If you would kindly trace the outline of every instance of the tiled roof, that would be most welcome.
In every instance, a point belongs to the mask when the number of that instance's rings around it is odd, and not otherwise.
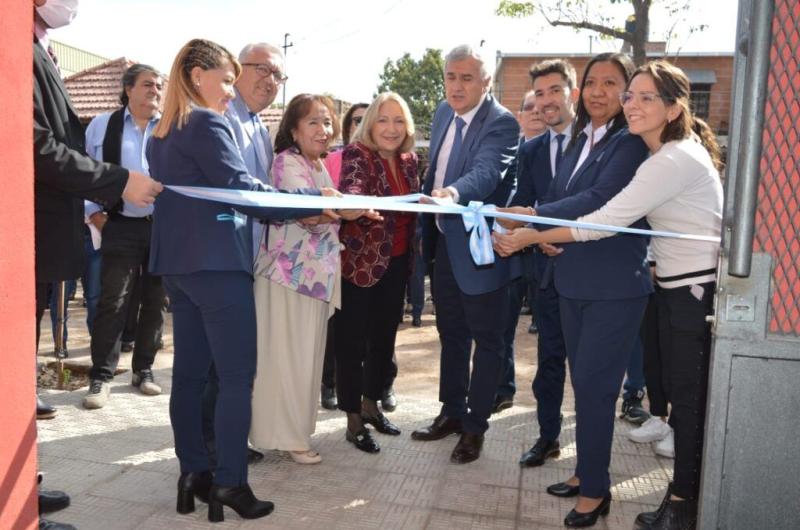
[[[119,96],[121,88],[121,79],[125,70],[136,62],[124,57],[120,57],[75,74],[65,79],[65,85],[80,119],[83,123],[87,123],[100,114],[115,110],[120,107]],[[267,108],[259,114],[264,125],[268,127],[273,137],[276,133],[283,113],[282,109],[272,108]]]
[[[71,99],[81,121],[87,123],[97,115],[117,109],[120,105],[119,98],[121,87],[121,79],[125,69],[136,63],[124,57],[120,57],[80,72],[66,78],[64,82]]]

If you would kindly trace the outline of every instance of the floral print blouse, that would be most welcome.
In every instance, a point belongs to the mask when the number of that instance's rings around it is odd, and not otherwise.
[[[339,223],[320,224],[316,226],[305,226],[297,220],[282,222],[270,222],[266,237],[261,243],[256,261],[254,273],[295,291],[300,294],[339,305],[338,292],[340,261]],[[273,184],[277,189],[288,190],[311,188],[333,187],[332,181],[323,164],[316,165],[307,159],[295,148],[290,148],[278,154],[273,162],[271,175]]]

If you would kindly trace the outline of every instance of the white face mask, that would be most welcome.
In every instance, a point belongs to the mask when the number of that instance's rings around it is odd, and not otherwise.
[[[78,0],[48,0],[44,5],[36,8],[38,14],[49,28],[54,29],[68,25],[75,17],[77,13],[78,4]]]

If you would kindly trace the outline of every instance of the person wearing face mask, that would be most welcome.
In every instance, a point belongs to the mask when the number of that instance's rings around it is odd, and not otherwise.
[[[87,205],[86,214],[102,231],[100,294],[91,335],[92,368],[90,372],[90,387],[83,400],[83,406],[88,409],[103,408],[110,395],[110,383],[114,376],[119,360],[122,333],[130,310],[139,315],[132,361],[132,384],[144,395],[157,395],[162,391],[154,379],[152,368],[166,308],[166,296],[159,277],[151,275],[148,270],[150,240],[153,206],[139,208],[124,200],[104,215],[99,205]],[[145,147],[158,120],[163,78],[152,66],[134,64],[123,73],[120,100],[123,106],[116,111],[99,115],[90,122],[86,132],[87,153],[94,159],[115,163],[148,174]],[[134,284],[141,291],[133,306]]]
[[[383,222],[356,221],[343,223],[341,234],[344,250],[342,256],[343,293],[342,308],[336,315],[337,388],[339,408],[347,413],[346,439],[364,452],[379,452],[379,447],[363,424],[369,423],[383,434],[399,435],[401,431],[383,415],[376,405],[384,396],[386,374],[392,369],[396,332],[401,319],[406,282],[413,263],[413,240],[416,219],[413,213],[387,213]],[[378,196],[404,195],[418,191],[417,160],[414,149],[414,124],[406,102],[396,93],[386,92],[379,95],[368,108],[351,144],[344,149],[340,191],[346,194]]]
[[[83,273],[85,260],[83,200],[90,200],[110,209],[122,198],[142,207],[152,203],[162,188],[160,184],[142,173],[111,164],[98,162],[86,156],[83,129],[63,83],[54,57],[49,52],[49,31],[70,24],[77,13],[78,0],[34,0],[32,5],[34,21],[33,38],[33,140],[34,178],[36,310],[36,341],[38,345],[41,318],[48,304],[48,288],[51,283],[76,279]],[[39,508],[41,513],[64,508],[69,504],[69,497],[62,493],[40,491]],[[68,530],[73,526],[40,519],[39,528],[50,530]],[[56,411],[37,398],[37,417],[44,415],[52,417]]]
[[[260,247],[254,268],[258,350],[258,368],[253,388],[250,442],[258,448],[284,450],[298,464],[317,464],[322,458],[311,446],[311,436],[315,429],[328,321],[340,303],[340,250],[338,222],[324,215],[317,218],[270,224]],[[320,159],[339,132],[332,100],[324,95],[299,94],[293,98],[285,110],[275,142],[277,154],[273,163],[271,178],[273,185],[280,190],[317,189],[332,186],[332,181]]]

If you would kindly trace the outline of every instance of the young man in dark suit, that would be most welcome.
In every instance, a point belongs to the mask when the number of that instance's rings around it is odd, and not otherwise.
[[[441,350],[440,400],[443,404],[441,411],[430,426],[413,432],[412,438],[418,440],[437,440],[455,432],[462,435],[451,456],[453,463],[467,463],[479,458],[502,366],[504,342],[503,335],[509,303],[509,281],[520,272],[518,261],[494,256],[494,264],[477,266],[470,255],[468,238],[461,215],[425,215],[423,219],[423,252],[428,261],[435,259],[435,307]],[[465,205],[472,201],[497,204],[507,197],[507,191],[500,185],[514,158],[520,128],[515,118],[488,93],[491,79],[480,56],[469,46],[460,46],[450,51],[445,60],[445,83],[446,99],[437,110],[432,123],[431,150],[431,165],[424,187],[424,193]],[[476,345],[470,375],[470,359],[473,339]]]
[[[519,154],[518,189],[510,205],[521,207],[520,214],[530,207],[535,207],[544,198],[562,162],[564,152],[568,146],[575,116],[575,105],[579,95],[574,67],[562,58],[537,63],[530,69],[535,104],[548,127],[547,132],[522,146]],[[534,308],[539,329],[537,356],[537,371],[532,387],[537,403],[537,418],[540,436],[532,447],[521,456],[520,466],[541,466],[548,457],[558,454],[560,447],[558,440],[561,428],[561,409],[566,372],[566,353],[560,318],[558,293],[545,273],[552,259],[545,252],[556,253],[554,248],[534,250],[534,270],[539,285]],[[513,222],[504,224],[509,227],[519,225]]]

